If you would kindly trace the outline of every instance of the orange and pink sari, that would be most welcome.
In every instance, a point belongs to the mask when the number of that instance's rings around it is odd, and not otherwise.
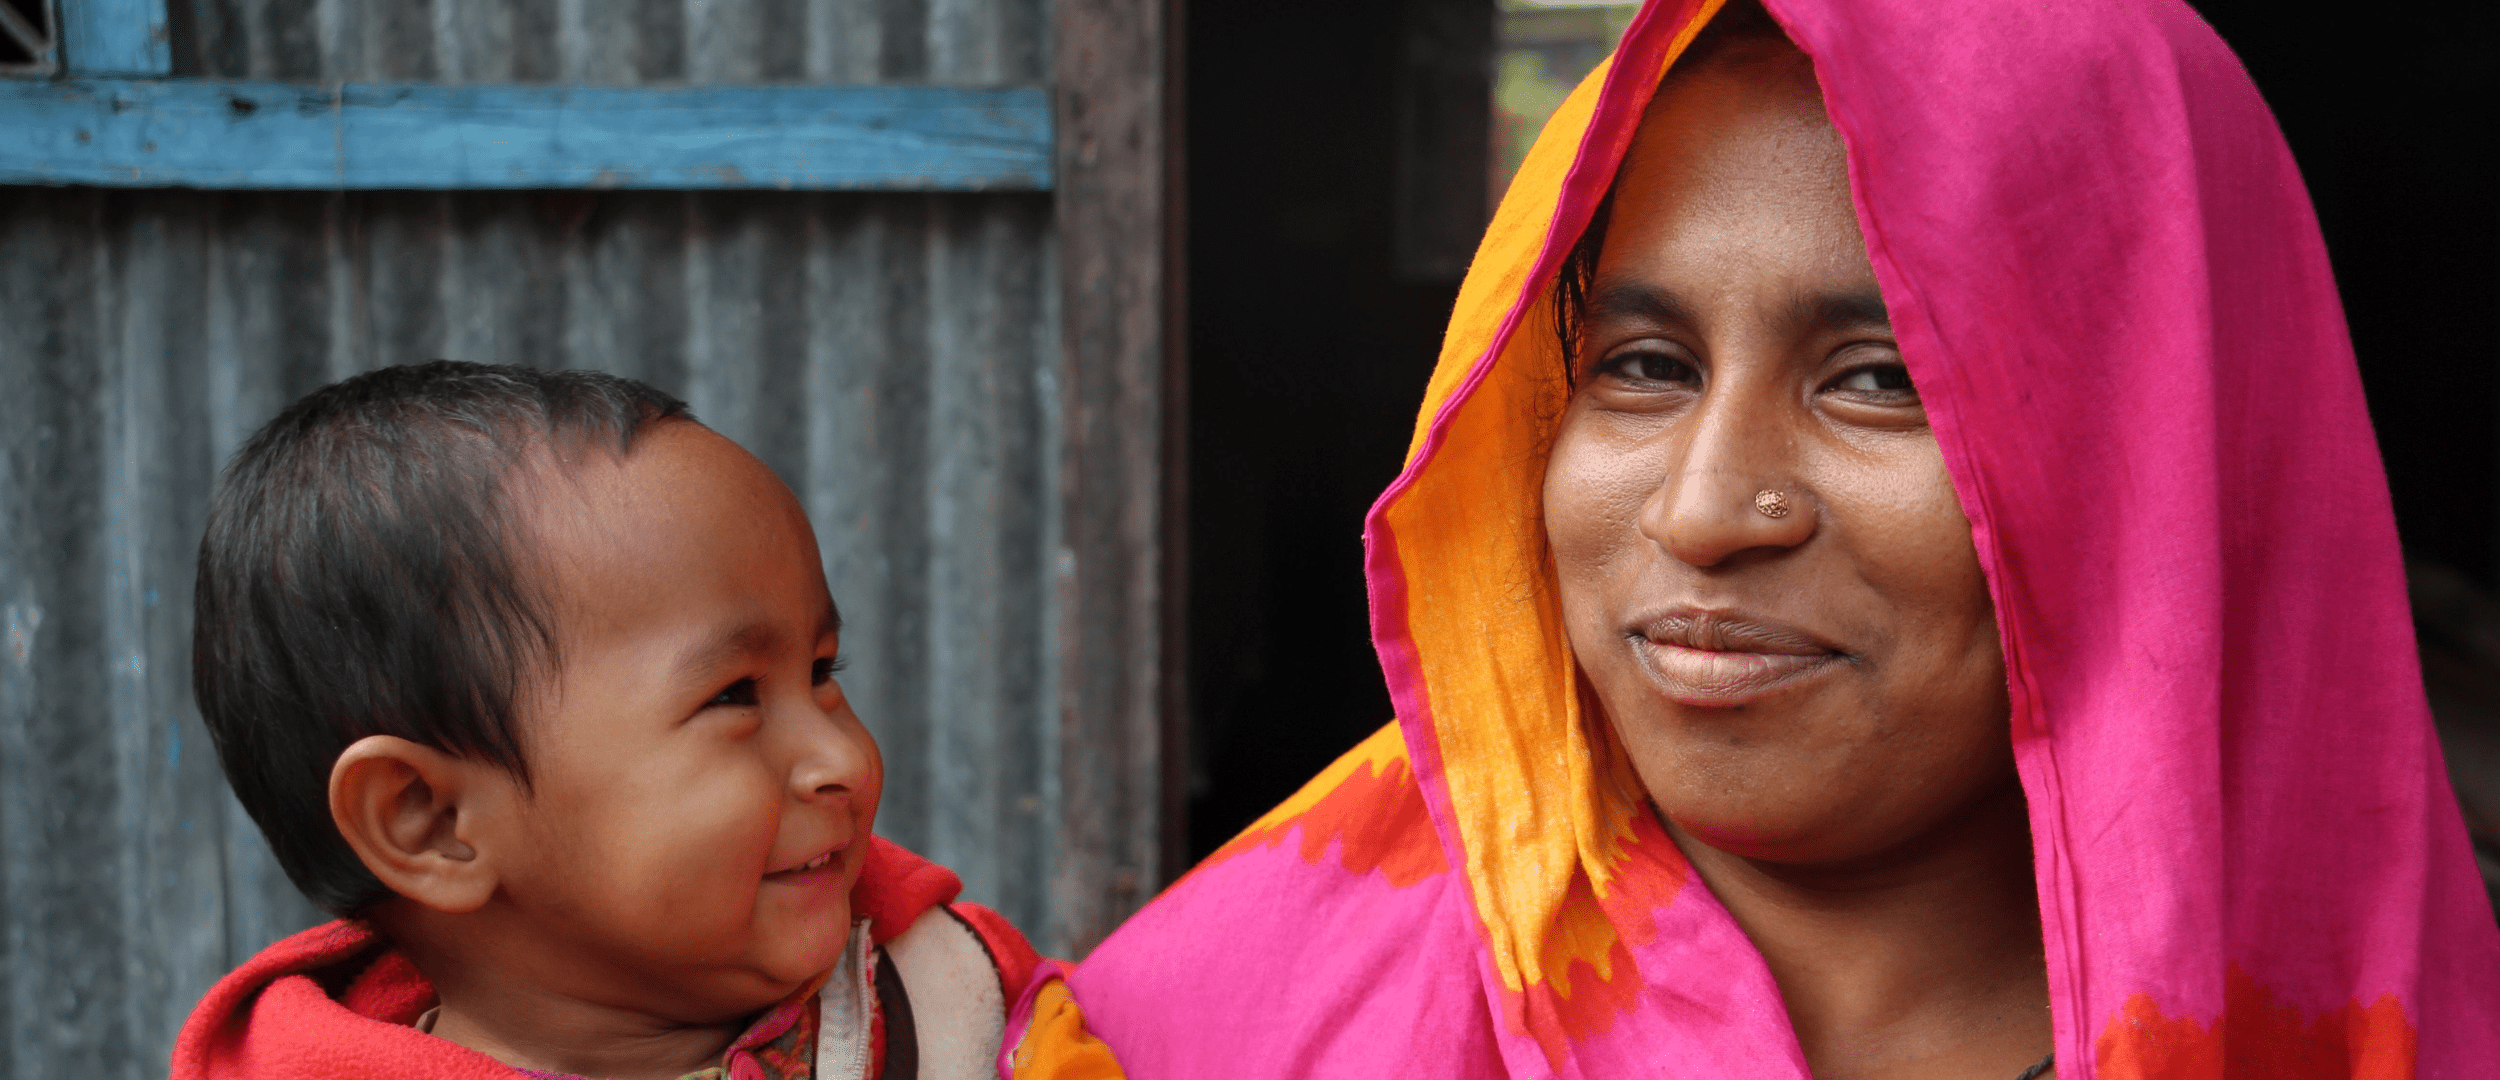
[[[2390,506],[2333,282],[2301,180],[2265,104],[2225,45],[2179,0],[1768,0],[1773,14],[1812,58],[1848,155],[1853,197],[1875,271],[1971,525],[1999,616],[2013,705],[2010,729],[2031,814],[2060,1078],[2500,1077],[2500,944],[2424,707]],[[1610,60],[1555,115],[1499,209],[1462,291],[1402,476],[1378,501],[1366,528],[1373,630],[1400,717],[1209,859],[1102,945],[1067,981],[1091,1028],[1137,1078],[1372,1076],[1802,1078],[1807,1070],[1765,963],[1650,816],[1601,774],[1605,734],[1584,715],[1543,546],[1539,502],[1544,450],[1564,394],[1548,299],[1556,268],[1592,216],[1661,76],[1719,0],[1651,0]]]

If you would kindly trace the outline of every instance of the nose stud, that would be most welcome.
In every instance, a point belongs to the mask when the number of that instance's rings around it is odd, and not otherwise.
[[[1774,519],[1784,518],[1791,513],[1790,503],[1784,493],[1774,489],[1764,489],[1756,494],[1753,501],[1755,509],[1764,516]]]

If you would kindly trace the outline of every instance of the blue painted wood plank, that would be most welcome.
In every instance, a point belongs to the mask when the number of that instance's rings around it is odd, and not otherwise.
[[[166,0],[58,0],[64,69],[73,75],[163,76],[171,72],[170,36]]]
[[[236,81],[72,79],[0,82],[0,184],[247,189],[524,189],[528,188],[719,189],[1045,190],[1052,184],[1052,118],[1048,92],[1032,87],[981,89],[910,86],[584,87],[347,84],[336,88]]]

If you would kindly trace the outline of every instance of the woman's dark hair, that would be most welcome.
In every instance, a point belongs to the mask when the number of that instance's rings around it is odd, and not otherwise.
[[[559,658],[546,598],[520,570],[509,478],[532,448],[603,445],[626,454],[643,426],[665,419],[692,419],[681,401],[639,382],[605,374],[438,361],[378,370],[319,389],[292,404],[251,438],[230,463],[212,498],[198,565],[192,687],[228,780],[292,881],[316,906],[349,917],[390,896],[336,830],[328,805],[328,777],[339,754],[355,740],[380,733],[496,764],[528,783],[515,706],[525,680],[552,671]]]
[[[1594,279],[1612,209],[1613,196],[1611,190],[1596,208],[1590,221],[1560,266],[1555,280],[1552,306],[1554,329],[1560,343],[1566,386],[1576,388],[1579,345],[1588,292]]]
[[[1566,385],[1576,387],[1580,338],[1589,290],[1593,284],[1615,196],[1611,187],[1559,268],[1553,287],[1553,328],[1560,343]],[[1730,0],[1686,47],[1662,80],[1669,83],[1706,67],[1728,47],[1739,42],[1776,42],[1794,50],[1794,43],[1758,0]]]

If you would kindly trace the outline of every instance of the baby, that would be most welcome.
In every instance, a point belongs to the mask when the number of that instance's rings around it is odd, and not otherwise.
[[[340,920],[280,941],[212,988],[184,1027],[172,1066],[178,1080],[270,1077],[951,1078],[994,1075],[1004,1019],[1040,963],[1025,939],[991,911],[953,900],[956,877],[870,834],[883,776],[877,748],[836,682],[840,623],[803,508],[770,469],[651,386],[605,375],[441,362],[376,371],[319,390],[290,406],[236,455],[214,498],[199,563],[194,689],[228,779],[296,886]]]

